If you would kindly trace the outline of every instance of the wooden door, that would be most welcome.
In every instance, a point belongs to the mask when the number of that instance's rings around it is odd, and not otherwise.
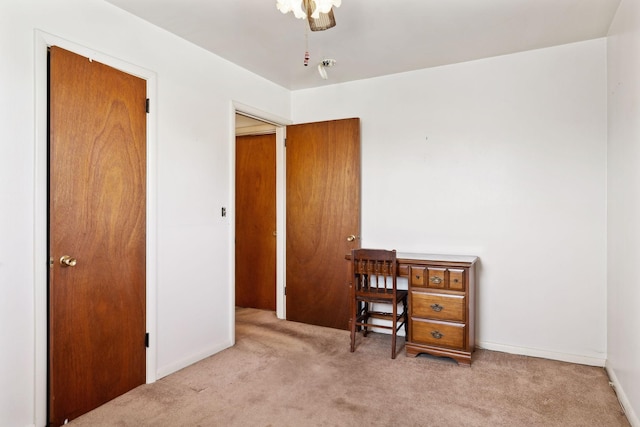
[[[49,254],[49,424],[57,426],[84,413],[145,382],[146,196],[146,81],[59,48],[50,49],[49,148]]]
[[[263,135],[237,136],[236,141],[236,245],[235,253],[236,291],[236,305],[240,307],[248,307],[276,311],[276,139],[275,134]]]
[[[359,119],[346,119],[332,121],[288,126],[286,150],[286,298],[287,319],[312,324],[348,330],[349,316],[349,295],[348,276],[349,266],[344,256],[353,249],[359,247],[360,223],[360,142]]]

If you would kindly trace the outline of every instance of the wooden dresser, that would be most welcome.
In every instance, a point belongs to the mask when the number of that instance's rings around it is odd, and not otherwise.
[[[398,276],[408,278],[408,287],[409,323],[406,350],[407,356],[415,356],[421,353],[449,357],[464,365],[471,365],[471,356],[475,347],[475,296],[476,276],[475,271],[478,258],[474,256],[432,255],[404,253],[397,253],[398,267]]]

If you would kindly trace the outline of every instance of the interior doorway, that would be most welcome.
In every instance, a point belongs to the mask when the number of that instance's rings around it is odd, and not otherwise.
[[[60,425],[144,383],[146,367],[146,162],[146,80],[56,46],[51,46],[49,57],[49,283],[49,368],[48,372],[49,424]]]
[[[37,260],[35,271],[35,401],[35,425],[48,425],[48,294],[49,256],[48,194],[49,190],[48,173],[48,136],[49,132],[48,113],[49,98],[48,81],[49,68],[48,54],[50,46],[57,46],[132,75],[142,78],[146,81],[146,91],[150,106],[149,111],[146,115],[147,124],[146,167],[147,171],[146,194],[146,222],[147,226],[146,241],[146,330],[149,334],[148,345],[146,352],[146,383],[155,382],[157,375],[157,311],[156,307],[157,293],[157,255],[155,250],[157,237],[156,233],[157,225],[157,146],[156,142],[157,116],[156,112],[157,90],[157,76],[155,72],[95,51],[87,47],[36,29],[34,62],[35,80],[35,121],[36,133],[35,156],[35,189],[34,250]]]
[[[234,103],[235,138],[234,151],[234,203],[232,208],[234,229],[234,243],[237,243],[238,235],[236,230],[239,212],[236,203],[239,189],[237,185],[245,185],[237,179],[238,144],[243,142],[239,139],[250,137],[255,138],[265,136],[272,139],[275,156],[269,162],[272,173],[275,168],[275,188],[268,190],[268,196],[276,205],[269,209],[275,210],[275,228],[265,228],[264,239],[271,240],[271,245],[275,244],[275,277],[271,282],[275,288],[275,311],[277,318],[286,319],[284,272],[285,255],[284,250],[285,245],[284,182],[285,142],[286,127],[288,120],[245,105]],[[238,247],[234,244],[235,270],[235,293],[239,293],[238,280],[247,280],[241,276],[250,275],[252,271],[251,258],[243,258],[237,252]],[[264,189],[257,189],[254,184],[251,191],[264,191]],[[273,245],[268,250],[273,251]]]
[[[249,115],[248,128],[275,125],[276,137],[276,245],[277,249],[276,310],[278,318],[345,329],[348,323],[347,268],[344,256],[351,248],[360,246],[360,144],[359,119],[355,118],[294,125],[289,125],[264,122],[257,115]],[[323,287],[322,298],[318,299],[317,287],[320,283]],[[236,261],[236,280],[245,272],[240,272]],[[245,118],[235,114],[238,122],[247,122]],[[251,269],[251,259],[243,263],[245,267]],[[293,148],[293,152],[284,153]]]
[[[275,126],[236,113],[235,224],[235,306],[240,307],[276,311],[276,260],[277,256],[276,245],[277,230],[276,205],[276,139]]]

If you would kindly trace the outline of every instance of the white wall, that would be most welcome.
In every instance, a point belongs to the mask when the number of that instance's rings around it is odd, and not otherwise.
[[[35,320],[39,318],[37,297],[47,288],[41,273],[46,257],[34,253],[39,244],[36,220],[44,214],[36,209],[36,156],[43,141],[36,140],[36,122],[41,94],[37,92],[38,83],[36,49],[38,37],[36,29],[155,73],[157,99],[151,101],[155,116],[155,143],[157,179],[153,184],[157,190],[157,230],[151,230],[157,237],[157,338],[157,376],[165,375],[231,344],[233,337],[232,251],[230,246],[232,209],[226,218],[220,217],[221,206],[232,208],[233,122],[233,101],[283,117],[290,116],[290,95],[288,91],[99,0],[10,0],[0,2],[0,247],[0,426],[45,425],[42,398],[43,371],[42,339],[47,334]]]
[[[0,425],[44,425],[36,392],[41,382],[37,353],[36,297],[44,286],[35,255],[37,227],[35,166],[36,69],[35,28],[156,73],[157,173],[157,373],[160,377],[232,343],[230,217],[220,218],[220,206],[232,207],[233,101],[301,122],[350,117],[362,118],[363,186],[363,246],[393,247],[403,251],[473,254],[481,256],[478,304],[478,341],[487,348],[602,365],[604,358],[636,409],[640,401],[638,364],[640,349],[637,284],[631,280],[640,241],[638,219],[638,114],[638,2],[623,0],[609,43],[609,296],[609,347],[607,355],[606,280],[606,44],[603,39],[312,90],[289,92],[98,0],[7,0],[0,4]]]
[[[362,146],[362,245],[417,252],[477,255],[481,258],[477,307],[477,340],[482,347],[602,366],[606,357],[606,118],[606,41],[602,39],[586,42],[320,88],[293,92],[292,102],[293,121],[297,123],[345,117],[361,117]]]
[[[640,2],[633,0],[623,0],[610,29],[608,40],[608,187],[608,350],[607,367],[610,375],[617,384],[618,394],[626,408],[628,417],[634,426],[640,425],[640,278],[636,275],[640,257],[640,33]]]

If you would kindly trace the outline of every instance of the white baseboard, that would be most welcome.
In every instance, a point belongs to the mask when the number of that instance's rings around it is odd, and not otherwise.
[[[605,368],[609,377],[611,384],[615,391],[618,399],[623,409],[628,420],[632,427],[640,427],[640,420],[635,412],[624,391],[618,380],[614,370],[610,366],[607,361]]]
[[[161,378],[176,372],[223,350],[232,346],[233,342],[229,342],[216,346],[210,347],[199,353],[197,353],[188,357],[166,366],[159,367],[157,371],[157,379]]]
[[[554,352],[543,350],[528,348],[505,345],[487,342],[476,343],[476,348],[502,352],[506,353],[522,355],[542,358],[567,362],[585,365],[601,367],[605,366],[606,359],[572,354]]]

